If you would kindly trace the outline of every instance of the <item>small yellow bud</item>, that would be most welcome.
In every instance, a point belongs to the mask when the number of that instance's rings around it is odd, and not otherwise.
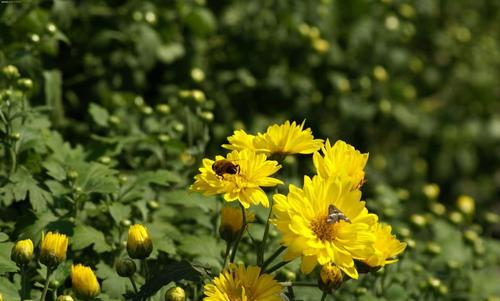
[[[449,220],[455,224],[461,224],[463,222],[464,218],[462,214],[460,212],[456,211],[452,211],[451,213],[450,211],[449,217],[448,215]]]
[[[151,200],[147,202],[147,205],[150,210],[157,210],[160,206],[159,202],[155,200]]]
[[[171,112],[171,109],[169,105],[167,104],[159,104],[156,107],[156,109],[159,113],[163,114],[167,114]]]
[[[434,183],[430,183],[425,185],[424,186],[422,189],[423,193],[430,199],[435,199],[439,196],[440,190],[440,186]]]
[[[430,210],[436,215],[441,216],[445,214],[446,212],[446,208],[442,203],[436,202],[434,202],[430,204]]]
[[[17,264],[21,266],[21,265],[25,265],[29,263],[32,259],[33,257],[34,247],[33,242],[29,239],[25,239],[27,240],[21,240],[16,243],[12,249],[11,254],[11,259]]]
[[[466,215],[469,216],[473,215],[475,210],[475,200],[471,197],[467,195],[461,195],[457,200],[456,204],[459,210]]]
[[[193,68],[190,73],[192,79],[197,82],[201,82],[205,79],[205,75],[203,71],[199,68]]]
[[[206,100],[204,92],[200,90],[192,90],[191,93],[192,98],[197,102],[200,103],[204,102]]]
[[[436,255],[441,253],[441,246],[436,243],[432,242],[428,242],[426,246],[426,251],[431,254]]]
[[[227,242],[232,242],[236,240],[243,226],[243,221],[242,210],[239,208],[226,206],[221,209],[221,223],[219,227],[219,233],[223,239]],[[246,211],[246,223],[252,222],[255,218],[255,215]]]
[[[343,279],[342,271],[335,265],[331,264],[328,264],[321,267],[320,276],[318,283],[320,289],[327,293],[332,293],[342,285]]]
[[[90,267],[85,266],[81,264],[72,265],[71,274],[72,288],[76,295],[83,299],[91,299],[95,297],[100,294],[100,286],[94,273]]]
[[[395,16],[392,15],[387,17],[386,16],[385,23],[386,28],[392,31],[397,30],[399,27],[399,23],[400,25],[399,19]]]
[[[313,40],[312,41],[312,45],[313,47],[317,52],[322,54],[327,52],[330,48],[330,45],[328,41],[320,38],[318,38]]]
[[[127,258],[123,258],[118,260],[115,266],[115,268],[119,276],[124,277],[131,277],[136,271],[136,266],[135,262],[131,259]]]
[[[20,78],[22,79],[18,79],[17,83],[19,87],[21,90],[28,91],[32,89],[33,87],[33,82],[31,79],[27,78]]]
[[[18,68],[12,65],[8,65],[4,67],[3,66],[2,71],[7,78],[10,79],[14,79],[19,77],[20,75]]]
[[[441,284],[441,280],[437,278],[433,277],[429,277],[427,281],[430,286],[436,288],[438,288]]]
[[[200,117],[207,121],[213,121],[214,117],[214,114],[212,112],[208,111],[204,111],[199,113]]]
[[[66,254],[69,240],[67,236],[63,234],[57,233],[49,232],[45,235],[42,235],[42,239],[40,249],[40,262],[48,267],[55,267],[59,264],[66,259]]]
[[[466,230],[464,233],[464,237],[467,241],[472,242],[476,242],[479,238],[480,240],[479,236],[476,231],[470,230]]]
[[[376,80],[377,79],[379,81],[386,81],[388,78],[388,74],[385,68],[381,66],[376,66],[373,70],[373,74]]]
[[[484,217],[487,223],[488,222],[490,224],[496,224],[500,223],[500,215],[497,214],[492,212],[488,212],[486,213],[485,213]]]
[[[185,292],[183,288],[178,286],[177,286],[170,288],[165,294],[165,301],[185,301],[186,299]]]
[[[423,215],[417,214],[413,214],[410,216],[410,220],[415,226],[419,227],[423,227],[427,224],[427,220],[426,219]]]
[[[74,299],[69,295],[62,295],[58,297],[56,301],[74,301]]]
[[[151,115],[153,113],[153,109],[149,106],[143,106],[141,110],[141,112],[145,115]]]
[[[151,253],[153,249],[153,245],[146,228],[143,225],[137,224],[130,226],[128,233],[127,247],[127,251],[130,257],[134,259],[144,259],[148,257]]]

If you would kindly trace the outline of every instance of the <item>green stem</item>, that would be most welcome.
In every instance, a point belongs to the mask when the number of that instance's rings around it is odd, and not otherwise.
[[[293,282],[289,281],[287,282],[280,282],[281,285],[285,287],[295,286],[296,287],[317,287],[318,285],[317,283],[303,282]]]
[[[265,273],[269,274],[275,271],[284,266],[290,262],[292,261],[284,261],[282,262],[281,262],[273,266],[267,270],[266,269]]]
[[[135,292],[135,294],[139,294],[137,293],[139,292],[136,284],[135,281],[131,275],[129,278]]]
[[[147,259],[146,258],[144,259],[143,260],[144,276],[146,281],[148,281],[149,277],[149,270],[147,262]]]
[[[262,267],[262,271],[263,270],[270,264],[285,250],[286,250],[286,247],[282,246],[281,246],[263,263]]]
[[[234,245],[232,253],[230,259],[230,263],[233,263],[235,259],[239,244],[241,240],[246,227],[246,214],[245,209],[240,202],[240,206],[242,211],[242,219],[243,219],[242,223],[242,227],[237,239]]]
[[[27,298],[26,293],[26,286],[27,272],[25,264],[20,267],[21,281],[21,290],[20,294],[21,300],[25,300]]]
[[[264,259],[264,254],[267,240],[269,231],[270,223],[269,223],[272,212],[273,204],[272,205],[272,200],[271,198],[270,210],[267,219],[265,229],[263,236],[262,241],[259,252],[257,258],[257,264],[258,266],[262,266]]]
[[[47,267],[47,270],[45,283],[43,291],[41,296],[40,301],[45,301],[46,296],[48,289],[50,278],[51,274],[52,276],[53,269],[51,267]]]
[[[326,298],[328,294],[325,292],[323,292],[323,294],[321,298],[321,301],[327,300],[326,299]]]
[[[11,175],[15,173],[16,169],[17,161],[17,157],[15,149],[15,141],[14,144],[10,144],[9,152],[11,157],[11,161],[10,172]]]
[[[224,257],[223,268],[226,266],[227,259],[229,255],[229,253],[231,249],[231,244],[228,242],[226,242],[226,249]]]

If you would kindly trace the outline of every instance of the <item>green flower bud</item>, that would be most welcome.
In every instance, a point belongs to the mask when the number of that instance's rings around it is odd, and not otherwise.
[[[11,254],[11,260],[15,262],[16,264],[21,265],[25,265],[29,263],[32,259],[33,257],[34,247],[33,242],[29,239],[25,239],[27,240],[22,240],[17,242],[12,249]]]
[[[99,158],[99,162],[106,165],[110,163],[111,162],[111,158],[108,156],[103,156]]]
[[[176,287],[173,287],[168,290],[167,291],[165,295],[165,301],[185,301],[186,299],[185,293],[184,289],[178,286],[174,286]]]
[[[130,227],[131,223],[132,222],[128,219],[124,219],[120,221],[121,226],[126,227]]]
[[[67,175],[68,179],[72,180],[72,181],[76,179],[78,176],[78,172],[77,172],[74,170],[69,170],[67,173]]]
[[[109,122],[114,125],[116,125],[120,124],[121,120],[120,117],[119,117],[115,115],[111,115],[109,118]]]
[[[127,258],[123,258],[118,260],[115,267],[117,272],[119,276],[124,277],[131,277],[136,271],[136,266],[135,262],[131,259]]]
[[[165,142],[163,143],[170,141],[170,139],[171,139],[169,135],[165,134],[160,134],[159,136],[158,134],[158,140],[161,142]]]
[[[16,132],[14,132],[10,134],[10,138],[14,141],[19,141],[21,137],[21,134]]]
[[[17,83],[20,89],[24,91],[30,91],[33,87],[33,82],[31,79],[27,78],[20,78],[22,79],[18,79]]]
[[[157,210],[160,206],[159,202],[155,200],[151,200],[147,202],[147,205],[150,210]]]
[[[422,215],[418,214],[412,214],[410,217],[410,221],[416,226],[420,228],[425,227],[427,223],[427,219]]]
[[[200,103],[204,102],[206,100],[204,92],[200,90],[192,90],[191,93],[192,98],[197,102]]]
[[[192,79],[196,82],[201,82],[205,79],[205,75],[203,71],[199,68],[193,68],[190,73]]]
[[[58,297],[56,301],[74,301],[74,299],[69,295],[62,295]]]
[[[163,114],[167,114],[171,112],[171,109],[169,105],[167,104],[159,104],[156,107],[156,109],[159,113]]]
[[[143,106],[141,112],[145,115],[151,115],[153,113],[153,109],[149,106]]]
[[[2,68],[2,70],[3,74],[9,79],[14,79],[19,77],[20,75],[18,68],[12,65],[8,65]]]
[[[319,279],[318,280],[318,285],[321,290],[327,293],[332,293],[336,290],[342,285],[343,281],[343,275],[341,270],[335,265],[331,264],[326,265],[322,266]]]

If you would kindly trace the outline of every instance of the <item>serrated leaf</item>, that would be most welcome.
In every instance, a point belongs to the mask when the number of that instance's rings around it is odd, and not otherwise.
[[[14,272],[19,270],[15,263],[11,260],[10,261],[10,256],[12,248],[15,244],[11,242],[3,242],[5,243],[0,243],[0,275],[4,273],[10,272]]]
[[[118,224],[123,220],[129,217],[131,212],[131,207],[120,203],[114,203],[109,207],[109,211],[112,217],[117,224]]]
[[[75,227],[73,236],[71,240],[72,247],[77,250],[83,249],[93,244],[93,249],[99,252],[109,251],[110,247],[106,242],[105,238],[103,233],[92,227],[80,224]]]
[[[151,296],[153,295],[164,286],[174,281],[177,282],[181,280],[195,281],[199,281],[202,276],[208,275],[208,271],[204,267],[192,264],[186,261],[180,261],[171,263],[157,270],[155,274],[142,286],[137,296],[132,299],[138,301],[145,297]]]
[[[104,165],[97,163],[92,163],[88,164],[83,164],[79,165],[75,168],[80,176],[77,180],[77,185],[79,185],[85,193],[115,193],[118,189],[118,182],[114,175],[118,172]]]
[[[167,204],[178,205],[183,206],[187,208],[197,208],[201,209],[205,212],[208,212],[215,207],[215,203],[212,197],[206,197],[200,194],[194,193],[189,192],[185,190],[177,190],[175,191],[171,191],[167,192],[162,195],[166,200]]]
[[[95,103],[91,103],[89,106],[89,112],[93,119],[96,124],[103,127],[107,127],[108,125],[109,114],[107,110],[103,107]]]
[[[105,279],[102,283],[102,287],[103,291],[115,300],[118,299],[122,300],[122,296],[127,290],[132,290],[131,284],[129,279],[121,277],[117,274],[114,268],[109,266],[104,263],[99,263],[97,266],[97,270],[96,272],[97,276]]]
[[[18,288],[16,285],[9,281],[7,277],[0,277],[0,291],[5,301],[6,300],[19,300],[19,297]]]

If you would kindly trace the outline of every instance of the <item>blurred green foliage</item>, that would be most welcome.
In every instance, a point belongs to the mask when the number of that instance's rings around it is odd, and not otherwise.
[[[17,298],[19,280],[15,265],[8,260],[12,241],[26,237],[38,242],[42,230],[56,229],[71,236],[72,260],[92,265],[103,282],[102,300],[117,300],[130,284],[114,273],[113,262],[122,255],[129,222],[147,223],[155,243],[154,259],[160,266],[185,257],[217,270],[222,266],[223,243],[215,237],[219,203],[185,192],[202,157],[220,152],[219,146],[233,130],[245,127],[252,132],[264,130],[269,123],[288,119],[307,122],[318,138],[343,139],[370,155],[366,185],[362,188],[368,207],[393,226],[400,238],[408,241],[410,247],[400,262],[377,274],[346,283],[338,293],[341,300],[485,300],[500,295],[496,279],[500,278],[500,231],[498,217],[500,210],[500,2],[492,0],[402,1],[395,0],[235,1],[70,1],[56,0],[0,4],[0,67],[15,65],[20,76],[2,70],[0,109],[9,121],[2,124],[0,217],[0,291],[6,300]],[[285,159],[289,179],[300,183],[302,172],[312,173],[310,161]],[[474,212],[462,212],[455,202],[460,195],[472,195],[476,206]],[[306,288],[295,291],[303,300],[319,300],[318,289]],[[67,269],[59,268],[59,293],[68,290]],[[300,278],[293,264],[277,276],[282,280]],[[201,287],[185,282],[192,300]],[[253,234],[260,238],[264,225],[252,225]],[[245,244],[247,259],[253,259],[251,244]],[[265,212],[257,210],[258,221],[266,221]],[[38,268],[33,283],[41,281],[42,270]],[[31,79],[32,88],[19,77]]]

